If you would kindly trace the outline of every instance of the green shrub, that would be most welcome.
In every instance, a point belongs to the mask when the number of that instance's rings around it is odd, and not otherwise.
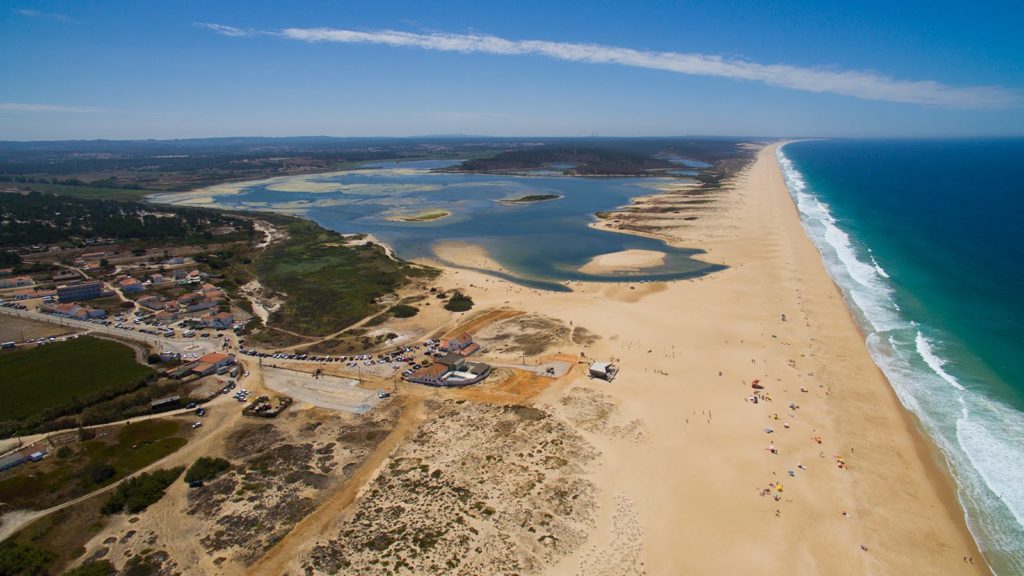
[[[53,552],[11,542],[0,544],[0,575],[8,576],[33,576],[39,574],[47,574],[49,564],[57,557]]]
[[[444,307],[449,311],[458,312],[464,312],[470,310],[474,304],[472,299],[458,291],[455,291]]]
[[[184,477],[184,482],[189,483],[198,481],[203,482],[213,479],[220,474],[230,468],[230,463],[226,460],[222,458],[200,457],[190,466]]]
[[[100,560],[98,561],[89,561],[75,568],[64,573],[64,576],[113,576],[117,571],[111,562],[107,560]]]
[[[113,514],[121,512],[135,513],[143,511],[150,505],[160,500],[164,494],[165,489],[179,477],[184,469],[182,466],[170,469],[162,469],[149,473],[143,473],[121,483],[101,509],[102,514]]]
[[[140,556],[132,556],[125,565],[124,576],[155,576],[158,572],[158,567],[151,563],[148,558]]]
[[[403,304],[399,304],[390,308],[389,312],[396,318],[407,318],[415,316],[418,312],[418,308]]]
[[[92,483],[99,485],[114,477],[116,473],[115,467],[105,463],[92,463],[88,469],[88,475]]]

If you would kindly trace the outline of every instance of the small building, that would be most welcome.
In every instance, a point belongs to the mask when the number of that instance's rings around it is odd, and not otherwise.
[[[222,301],[219,299],[213,299],[204,298],[197,300],[186,306],[186,310],[189,312],[196,312],[216,307]]]
[[[486,378],[491,373],[491,366],[484,363],[467,363],[464,357],[458,354],[448,353],[434,364],[420,368],[405,378],[409,381],[431,386],[454,387],[469,385],[479,382]]]
[[[204,376],[214,373],[223,368],[229,367],[235,363],[235,356],[217,352],[213,352],[205,355],[196,361],[185,366],[186,372],[181,375],[192,373]]]
[[[438,386],[444,386],[444,376],[450,371],[447,367],[439,363],[436,363],[429,366],[423,367],[412,373],[407,379],[413,382],[429,385]]]
[[[186,306],[204,298],[204,294],[200,292],[192,292],[179,296],[177,299],[180,304]]]
[[[459,370],[465,367],[466,363],[465,358],[457,354],[451,353],[447,353],[442,358],[438,359],[436,363],[444,366],[453,371]]]
[[[27,458],[18,452],[14,452],[7,455],[0,457],[0,472],[13,468],[25,462]]]
[[[159,273],[155,273],[150,276],[150,280],[152,284],[160,284],[165,282],[165,277]]]
[[[157,311],[164,309],[164,303],[162,299],[155,295],[139,298],[136,303],[149,309]]]
[[[144,285],[137,279],[130,277],[120,280],[118,283],[122,291],[126,294],[140,293],[145,289]]]
[[[71,303],[55,304],[45,304],[39,308],[42,312],[64,317],[75,317],[78,311],[82,309],[80,306]]]
[[[217,329],[230,329],[234,323],[233,315],[229,312],[222,312],[220,313],[207,315],[202,318],[202,324],[206,327]]]
[[[235,362],[235,356],[218,352],[212,352],[198,359],[199,362],[204,362],[209,363],[216,368],[233,365]]]
[[[442,339],[439,344],[439,349],[446,352],[455,353],[465,356],[472,355],[481,349],[480,345],[474,342],[472,336],[465,332],[454,337],[446,339]]]
[[[16,290],[14,296],[16,300],[25,300],[43,298],[54,298],[58,293],[54,290],[50,290],[34,288],[23,288],[25,289]]]
[[[33,279],[29,276],[16,276],[16,277],[0,279],[0,288],[19,288],[33,285],[34,283]]]
[[[176,395],[164,397],[165,398],[156,399],[151,402],[151,410],[155,411],[160,411],[169,410],[178,407],[180,404],[180,396]]]
[[[602,379],[611,382],[617,374],[618,370],[614,364],[606,362],[593,362],[589,368],[589,377]]]
[[[167,310],[162,311],[158,312],[153,316],[157,323],[161,325],[168,324],[176,320],[178,316],[176,312],[171,311]]]

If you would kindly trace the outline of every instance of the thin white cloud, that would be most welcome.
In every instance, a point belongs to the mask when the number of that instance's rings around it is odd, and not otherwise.
[[[197,22],[193,26],[208,29],[225,36],[234,37],[245,37],[257,35],[260,32],[250,29],[246,29],[213,23]]]
[[[352,44],[372,44],[423,49],[436,51],[504,55],[538,55],[565,61],[599,64],[612,64],[665,71],[689,75],[717,77],[757,82],[796,90],[843,95],[862,99],[959,108],[994,108],[1020,105],[1024,100],[1020,92],[996,86],[979,86],[957,87],[930,80],[900,80],[876,72],[825,68],[812,68],[781,64],[763,64],[747,60],[697,53],[657,52],[594,44],[567,43],[537,40],[511,40],[490,35],[433,33],[421,34],[389,30],[367,32],[332,28],[289,28],[274,32],[259,32],[214,24],[201,25],[227,36],[246,36],[266,34],[308,42],[328,42]]]
[[[41,18],[50,19],[62,22],[69,23],[74,21],[65,14],[57,13],[41,12],[36,10],[26,9],[14,9],[15,13],[25,17],[34,18]]]
[[[102,114],[110,112],[106,108],[87,106],[71,106],[36,103],[22,103],[0,102],[0,112],[4,111],[15,112],[47,112],[70,113]]]

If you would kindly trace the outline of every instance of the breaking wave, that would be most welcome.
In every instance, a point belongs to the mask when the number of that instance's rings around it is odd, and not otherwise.
[[[840,288],[847,303],[866,336],[868,348],[876,364],[884,372],[902,404],[917,415],[925,431],[939,447],[957,483],[959,500],[965,509],[970,530],[991,564],[1008,573],[1024,574],[1024,413],[985,395],[955,375],[955,367],[944,357],[941,328],[924,325],[919,318],[907,318],[894,299],[896,287],[870,250],[841,229],[829,206],[811,191],[803,174],[798,171],[780,146],[776,154],[789,192],[796,204],[805,230],[819,251],[830,276]]]

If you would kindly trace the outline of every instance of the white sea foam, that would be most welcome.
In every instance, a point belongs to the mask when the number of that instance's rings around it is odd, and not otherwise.
[[[995,558],[1007,573],[1024,573],[1024,414],[967,388],[951,371],[956,371],[941,355],[941,342],[930,341],[924,334],[933,332],[907,318],[896,303],[890,276],[878,263],[867,247],[861,246],[842,229],[827,204],[819,200],[809,189],[804,177],[779,148],[777,157],[787,185],[800,213],[803,226],[821,254],[827,270],[837,284],[867,335],[867,344],[873,359],[886,375],[902,404],[918,416],[926,432],[940,448],[957,480],[959,497],[968,515],[968,524],[983,551]]]
[[[890,278],[889,274],[884,270],[874,257],[874,256],[869,249],[869,254],[872,264],[879,275],[886,279]]]
[[[931,369],[944,380],[959,390],[964,390],[964,388],[957,379],[944,370],[945,361],[935,354],[930,342],[924,336],[919,330],[915,337],[916,349],[922,358]]]

